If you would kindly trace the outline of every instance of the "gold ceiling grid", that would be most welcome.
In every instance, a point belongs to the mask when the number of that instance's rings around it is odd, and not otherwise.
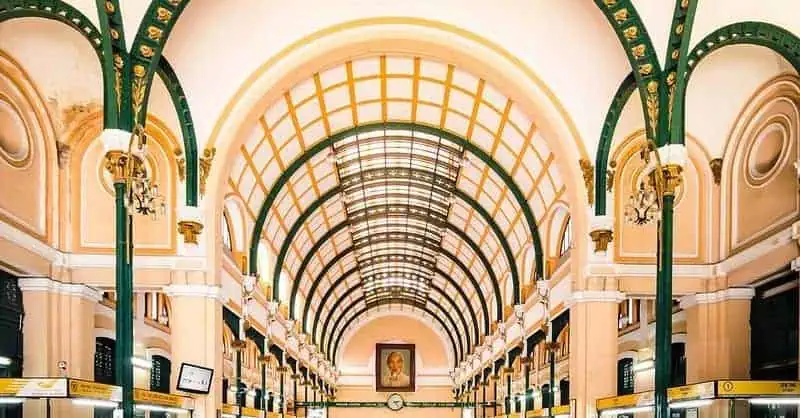
[[[231,176],[231,184],[247,203],[249,216],[258,213],[267,193],[288,164],[299,157],[306,148],[336,132],[361,124],[385,121],[412,121],[445,129],[468,139],[493,157],[513,179],[528,200],[543,233],[543,218],[566,189],[553,161],[553,155],[531,121],[517,105],[501,94],[490,84],[453,66],[426,59],[401,56],[377,56],[349,62],[329,68],[298,84],[268,108],[241,151],[241,156],[235,161]],[[470,155],[470,162],[460,169],[457,187],[477,201],[493,216],[508,241],[513,253],[519,257],[530,237],[525,221],[513,196],[497,175],[475,156]],[[314,200],[337,184],[335,167],[319,155],[300,169],[275,203],[265,224],[265,239],[276,254],[293,221]],[[487,254],[499,279],[505,279],[508,266],[497,238],[474,210],[459,203],[450,212],[449,221],[463,228],[480,247],[491,249]],[[299,246],[310,248],[318,237],[338,222],[334,221],[345,210],[340,201],[337,208],[327,208],[297,234],[283,268],[291,278],[304,254]],[[491,299],[491,289],[486,272],[470,249],[447,233],[442,242],[468,266],[487,293],[487,304]],[[471,293],[472,284],[449,262],[440,257],[436,260],[442,269],[460,277],[462,288]],[[315,256],[315,266],[324,264],[349,245],[349,241]],[[317,290],[317,298],[327,291],[328,283],[322,283]],[[475,312],[482,310],[474,297]],[[304,294],[307,286],[300,286]]]

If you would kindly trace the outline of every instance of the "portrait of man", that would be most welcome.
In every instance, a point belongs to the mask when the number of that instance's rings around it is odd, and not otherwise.
[[[376,344],[376,387],[378,391],[395,391],[414,392],[414,354],[415,350],[414,345],[406,344]]]

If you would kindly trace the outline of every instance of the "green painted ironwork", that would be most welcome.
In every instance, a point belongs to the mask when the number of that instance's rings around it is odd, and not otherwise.
[[[761,46],[771,49],[789,62],[800,73],[800,38],[784,28],[765,22],[746,21],[735,23],[719,28],[705,37],[694,46],[686,57],[685,77],[677,84],[675,103],[673,109],[673,117],[675,121],[672,133],[672,143],[685,143],[685,106],[687,86],[693,72],[701,61],[712,53],[726,46],[747,44]]]
[[[307,295],[302,316],[303,323],[302,328],[306,333],[308,329],[307,322],[311,305],[311,298],[315,293],[318,286],[327,272],[339,260],[331,260],[321,271],[315,279]],[[477,342],[480,336],[478,328],[478,319],[470,301],[463,289],[448,275],[444,272],[437,268],[435,272],[449,282],[462,298],[466,306],[473,321],[474,327],[474,338]],[[316,311],[312,336],[312,339],[316,341],[316,336],[317,324],[323,307],[334,290],[348,277],[358,271],[358,267],[355,267],[346,272],[331,285],[319,303]],[[484,317],[486,321],[486,334],[488,334],[488,312],[484,311]],[[475,291],[480,293],[480,287]],[[484,309],[486,308],[484,303]]]
[[[451,253],[443,249],[441,255],[447,257],[456,264],[467,276],[476,289],[481,289],[479,284],[466,266],[457,258]],[[488,335],[489,331],[488,309],[483,294],[480,290],[476,290],[476,293],[481,300],[481,304],[484,310],[484,320],[485,334]],[[328,312],[322,329],[327,330],[333,313],[338,307],[340,303],[346,296],[344,295],[338,299],[334,305]],[[316,329],[320,322],[320,317],[322,310],[318,309],[315,316],[313,332],[312,333],[312,337],[317,335]],[[324,347],[325,336],[323,331],[319,341],[320,347]],[[327,293],[319,306],[325,306],[325,302],[329,296]],[[329,293],[332,292],[333,286],[329,289]],[[497,308],[501,308],[499,304]]]
[[[338,195],[340,188],[336,186],[314,201],[292,226],[285,238],[276,262],[277,266],[283,265],[285,257],[292,240],[304,223],[316,209],[324,205],[326,201]],[[289,314],[294,319],[295,306],[302,276],[311,259],[322,244],[348,225],[345,221],[334,226],[331,230],[318,240],[305,256],[296,274],[292,287],[292,291],[289,297]],[[500,290],[500,285],[488,259],[479,246],[463,231],[454,225],[447,223],[446,228],[467,244],[481,261],[492,282],[495,298],[501,299],[499,311],[502,316],[502,300]],[[276,273],[273,277],[273,289],[278,289],[280,282],[280,275]],[[512,258],[511,264],[515,264]],[[442,252],[443,249],[436,249]]]
[[[632,72],[621,83],[614,96],[611,104],[606,114],[599,142],[595,164],[595,215],[605,215],[607,212],[607,169],[609,156],[617,124],[624,108],[630,97],[637,88],[636,80]]]
[[[314,156],[320,152],[329,148],[336,142],[357,134],[378,130],[393,129],[400,129],[413,130],[438,136],[456,143],[467,151],[475,155],[495,172],[508,187],[520,207],[526,220],[533,242],[536,254],[536,271],[539,276],[543,270],[543,256],[541,240],[533,213],[528,204],[524,195],[510,176],[496,161],[478,146],[452,133],[431,126],[402,122],[388,122],[368,124],[351,128],[331,136],[313,145],[301,156],[290,164],[278,179],[267,195],[257,217],[251,238],[250,259],[250,270],[255,273],[258,268],[258,253],[257,248],[266,218],[275,200],[283,187],[295,172]],[[519,303],[520,297],[520,282],[512,280],[514,288],[513,304]],[[277,291],[274,297],[278,298]]]
[[[122,406],[124,417],[133,417],[133,366],[131,362],[133,355],[133,279],[131,259],[133,249],[132,242],[132,235],[133,229],[132,220],[125,207],[126,191],[126,184],[122,182],[115,182],[116,250],[116,258],[115,273],[117,297],[115,321],[116,329],[115,357],[116,373],[116,384],[122,387]]]
[[[459,359],[463,359],[463,347],[461,347],[461,340],[453,338],[450,328],[441,318],[426,307],[420,307],[416,307],[432,316],[443,328],[448,335],[455,354],[454,359],[454,367],[457,367]],[[349,318],[336,339],[336,343],[334,346],[337,350],[341,338],[347,328],[351,325],[354,320],[371,309],[379,306],[396,303],[390,300],[383,300],[373,305],[367,306],[361,309]],[[337,329],[342,319],[346,317],[347,313],[359,304],[365,300],[363,296],[343,310],[341,315],[334,324],[333,330]],[[327,351],[331,360],[335,366],[335,351],[330,351],[333,338],[328,341],[328,346]],[[454,321],[450,318],[452,329],[456,329]],[[360,284],[359,285],[353,288],[358,288]],[[449,316],[445,311],[444,313]]]
[[[323,205],[330,199],[339,194],[339,186],[333,188],[311,204],[295,222],[286,236],[275,265],[282,265],[289,248],[294,237],[308,218],[312,215],[314,211]],[[290,315],[294,317],[296,300],[303,273],[313,257],[324,243],[345,227],[347,223],[341,223],[335,226],[318,240],[306,254],[295,276],[290,296]],[[513,275],[516,271],[515,264],[512,251],[499,227],[486,210],[464,192],[456,189],[455,195],[463,200],[480,214],[497,236],[505,253]],[[499,285],[489,264],[483,264],[493,281],[493,285],[496,297],[500,297]],[[469,239],[465,233],[452,225],[449,229],[456,233],[459,237],[465,240]],[[278,289],[280,284],[280,277],[277,273],[273,278],[273,289]],[[314,281],[308,295],[313,295],[318,284]],[[479,294],[484,304],[482,289],[476,285],[476,290]],[[303,316],[303,332],[307,331],[306,320]],[[304,316],[308,310],[308,299],[304,310]],[[473,250],[480,247],[476,245],[469,245]],[[481,258],[489,260],[484,255],[480,254]],[[497,312],[502,312],[501,306]]]
[[[160,59],[165,45],[174,26],[191,0],[152,0],[140,24],[130,52],[134,79],[134,83],[143,83],[142,90],[137,94],[141,94],[142,108],[138,115],[139,119],[133,123],[145,124],[148,103],[154,75],[158,72]]]
[[[102,52],[102,62],[104,85],[104,129],[123,129],[127,131],[132,131],[132,122],[131,113],[122,109],[130,109],[131,95],[131,68],[128,50],[126,46],[123,20],[119,0],[95,0],[100,25]]]
[[[329,335],[326,331],[330,330],[330,337],[327,341],[327,349],[329,350],[338,326],[340,322],[352,308],[365,299],[363,296],[347,307],[337,319],[332,328],[328,328],[327,326],[337,308],[355,291],[362,288],[360,283],[359,283],[354,286],[346,290],[336,301],[331,309],[330,309],[326,318],[325,325],[322,330],[321,341],[321,346],[325,347],[325,337]],[[436,287],[432,290],[435,290],[446,297],[456,311],[461,315],[456,304],[442,289]],[[451,322],[453,329],[457,329],[456,324],[452,317],[438,303],[431,301],[444,313]],[[338,346],[338,338],[337,342],[334,346],[334,351],[326,352],[331,361],[335,361],[335,353]],[[469,333],[467,324],[463,316],[461,316],[462,324],[464,326],[465,334]],[[342,329],[342,333],[351,323],[359,314],[356,314]],[[468,334],[466,338],[466,345],[469,350],[471,346]],[[459,346],[463,352],[462,340],[458,338]],[[443,322],[441,318],[436,318]],[[391,300],[386,303],[392,303]],[[373,305],[368,306],[373,308]]]
[[[184,147],[185,166],[186,198],[186,205],[196,207],[198,203],[198,193],[199,195],[197,140],[190,108],[188,104],[186,95],[174,70],[166,58],[162,55],[158,63],[158,75],[163,82],[166,88],[169,93],[180,124]]]
[[[640,93],[643,109],[653,108],[653,104],[662,103],[661,96],[666,97],[665,89],[661,85],[661,67],[651,40],[644,24],[631,0],[594,0],[614,30],[624,50],[635,78],[637,87]],[[656,140],[658,136],[657,131],[659,126],[663,126],[662,121],[665,112],[658,112],[651,117],[645,116],[646,131],[649,138]]]

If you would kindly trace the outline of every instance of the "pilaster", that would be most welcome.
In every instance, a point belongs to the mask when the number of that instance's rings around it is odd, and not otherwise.
[[[626,297],[623,293],[612,290],[587,290],[585,291],[575,291],[570,302],[570,347],[571,351],[569,364],[570,370],[570,396],[576,399],[575,417],[584,418],[596,416],[595,403],[598,398],[616,395],[617,331],[617,304]]]
[[[63,375],[57,364],[63,360],[67,364],[66,375],[73,378],[94,380],[94,309],[101,296],[100,292],[84,285],[62,283],[46,277],[19,278],[19,286],[22,292],[25,311],[23,323],[24,354],[23,377],[55,377]],[[50,416],[54,418],[87,418],[92,416],[92,407],[78,407],[67,401],[53,401]],[[44,417],[46,413],[44,401],[27,401],[24,410],[24,417]]]
[[[222,327],[221,287],[199,284],[173,284],[163,289],[170,298],[172,310],[171,323],[171,344],[173,360],[172,373],[177,376],[182,362],[213,368],[216,371],[209,395],[196,395],[194,416],[207,417],[216,416],[216,411],[221,407],[222,397]]]
[[[686,360],[687,364],[687,383],[695,383],[715,379],[740,378],[749,379],[750,349],[750,301],[754,295],[754,290],[750,288],[731,288],[715,292],[694,294],[681,299],[681,307],[686,311],[687,329]]]

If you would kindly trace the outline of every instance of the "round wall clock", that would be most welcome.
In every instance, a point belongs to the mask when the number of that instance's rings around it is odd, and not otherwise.
[[[393,393],[388,397],[387,401],[387,405],[389,409],[393,411],[397,411],[401,410],[404,406],[404,400],[401,395],[397,393]]]

